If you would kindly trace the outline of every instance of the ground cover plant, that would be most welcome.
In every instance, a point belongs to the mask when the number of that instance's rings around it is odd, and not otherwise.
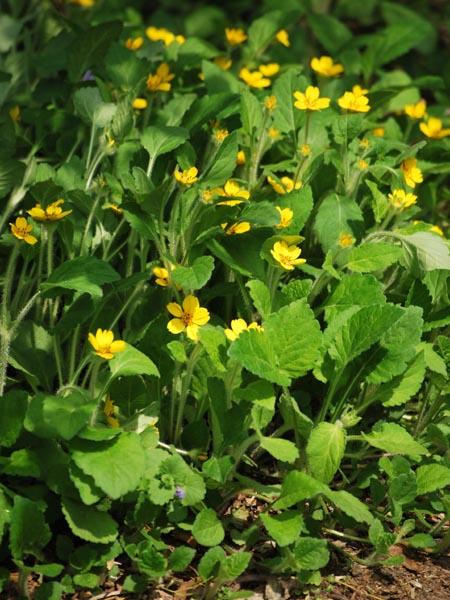
[[[0,321],[0,530],[1,586],[10,591],[10,572],[18,573],[17,590],[22,596],[56,600],[85,589],[98,594],[105,582],[117,581],[123,593],[136,597],[156,584],[197,597],[244,598],[253,593],[232,583],[246,572],[297,577],[299,593],[318,585],[332,555],[371,566],[401,564],[400,546],[444,553],[450,545],[449,274],[448,214],[450,146],[448,6],[385,2],[309,2],[266,2],[259,12],[242,2],[233,23],[223,9],[201,3],[176,9],[163,1],[156,12],[145,13],[145,3],[92,0],[29,2],[2,2],[0,21],[0,165],[2,298]],[[341,541],[358,543],[352,554]]]

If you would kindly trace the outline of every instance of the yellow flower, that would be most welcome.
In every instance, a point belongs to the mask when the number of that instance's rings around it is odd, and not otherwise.
[[[443,237],[444,235],[444,233],[442,229],[437,225],[433,225],[430,229],[430,231],[436,233],[441,236]]]
[[[225,28],[225,35],[228,43],[232,46],[236,46],[246,41],[247,40],[247,36],[243,29],[237,28]]]
[[[405,105],[404,110],[405,114],[411,118],[416,119],[422,119],[426,112],[426,107],[427,105],[425,100],[421,98],[417,103],[413,104],[409,104]]]
[[[279,31],[278,31],[275,37],[276,37],[277,41],[286,47],[290,46],[289,34],[288,34],[287,30],[283,29]]]
[[[355,238],[349,233],[341,233],[338,243],[341,248],[346,248],[352,246],[355,242]]]
[[[388,199],[391,204],[395,209],[400,210],[404,210],[417,202],[417,196],[411,193],[407,193],[402,189],[394,189],[393,192],[388,195]]]
[[[118,205],[114,203],[109,203],[104,207],[111,209],[114,213],[118,215],[122,215],[123,213],[123,209]]]
[[[107,396],[104,403],[103,408],[103,412],[106,418],[107,423],[114,428],[119,428],[119,421],[116,417],[117,408],[112,400],[110,396]]]
[[[167,329],[174,334],[178,334],[185,331],[189,339],[197,342],[199,328],[207,323],[210,319],[208,310],[204,307],[200,307],[198,299],[192,295],[188,295],[183,301],[182,306],[177,303],[172,302],[167,305],[168,312],[175,317],[168,322]]]
[[[306,260],[299,257],[301,253],[301,250],[298,246],[294,245],[289,246],[286,241],[282,240],[276,242],[270,252],[275,260],[280,264],[283,269],[288,270],[293,270],[296,265],[302,264],[306,262]]]
[[[360,93],[356,93],[347,91],[338,99],[338,103],[341,108],[355,112],[368,112],[370,109],[369,103],[369,99],[364,95]]]
[[[139,36],[135,38],[128,38],[125,43],[125,47],[128,49],[135,51],[141,48],[144,42],[144,38],[141,36]]]
[[[28,223],[26,218],[22,217],[17,217],[15,223],[10,223],[11,232],[16,238],[22,240],[31,245],[33,245],[38,242],[37,238],[30,234],[33,228],[31,224]]]
[[[268,130],[268,136],[273,139],[277,138],[278,137],[280,133],[279,130],[273,127],[270,127]]]
[[[167,287],[170,283],[169,271],[166,268],[162,267],[153,267],[152,272],[155,277],[155,283],[160,286],[165,287]]]
[[[242,234],[248,232],[251,228],[251,223],[244,221],[242,222],[237,222],[232,224],[228,227],[228,223],[224,223],[220,226],[224,229],[226,235],[235,235]]]
[[[21,114],[20,108],[18,105],[14,105],[16,106],[11,107],[9,111],[9,115],[11,119],[14,123],[17,123],[20,119],[20,112]]]
[[[190,186],[194,184],[198,179],[197,175],[199,170],[194,166],[187,169],[179,172],[178,167],[174,172],[175,179],[182,185]]]
[[[296,190],[300,189],[302,185],[300,181],[296,181],[295,187],[293,179],[287,176],[283,177],[278,181],[268,175],[267,180],[276,193],[283,195],[291,192],[295,189]]]
[[[428,137],[434,139],[440,139],[446,137],[450,135],[450,128],[443,128],[442,121],[438,118],[430,117],[426,123],[422,122],[419,126],[421,131]]]
[[[329,107],[330,103],[330,98],[324,97],[320,99],[320,91],[318,87],[312,86],[308,86],[304,94],[298,91],[294,92],[294,97],[296,98],[296,102],[294,104],[295,107],[300,110],[319,110],[324,109]]]
[[[45,209],[38,203],[31,209],[26,212],[35,220],[38,221],[57,221],[62,219],[67,215],[71,214],[72,210],[64,211],[62,210],[61,206],[64,202],[64,199],[59,199],[46,207]]]
[[[266,96],[264,100],[264,104],[265,108],[269,111],[273,111],[276,108],[277,104],[277,100],[276,96],[272,95],[268,96]]]
[[[232,65],[232,61],[229,57],[225,56],[221,56],[214,58],[213,62],[220,68],[223,70],[229,70]]]
[[[376,137],[384,137],[385,133],[385,131],[384,127],[378,127],[374,129],[373,128],[372,134]]]
[[[229,134],[228,130],[226,129],[215,129],[214,132],[214,138],[217,142],[221,143]]]
[[[158,42],[162,40],[166,47],[170,45],[175,41],[181,45],[186,41],[184,36],[180,35],[176,35],[170,31],[165,28],[158,28],[151,26],[146,29],[146,34],[150,41]]]
[[[216,204],[220,205],[235,206],[250,198],[250,192],[244,188],[241,188],[240,185],[232,180],[228,180],[225,184],[223,188],[215,188],[212,192],[222,197],[226,197],[233,198],[233,200],[220,201]]]
[[[335,77],[343,73],[344,69],[343,65],[339,63],[334,63],[333,59],[329,56],[321,56],[320,58],[314,57],[311,61],[310,65],[313,70],[319,74],[325,77]]]
[[[95,354],[105,359],[110,360],[116,353],[124,351],[126,346],[125,342],[122,340],[114,340],[114,333],[110,330],[102,330],[100,327],[95,334],[89,333],[88,338],[89,342],[95,350]]]
[[[239,73],[239,77],[248,85],[251,87],[257,88],[259,89],[267,87],[271,85],[271,80],[264,77],[262,73],[259,70],[255,71],[251,71],[247,68],[242,68]]]
[[[227,338],[231,341],[233,341],[237,339],[243,331],[251,330],[254,329],[261,332],[263,329],[258,323],[254,322],[247,324],[245,320],[241,318],[231,320],[230,328],[225,328],[224,332]]]
[[[276,206],[276,210],[279,212],[280,216],[280,223],[275,226],[280,229],[289,227],[291,225],[293,218],[294,214],[291,208],[282,208],[278,206]]]
[[[239,150],[236,157],[236,163],[239,167],[240,166],[244,165],[246,161],[246,157],[244,152],[243,150]]]
[[[423,182],[423,176],[421,170],[417,166],[417,160],[414,158],[409,158],[402,161],[401,168],[406,185],[413,188],[419,183]]]
[[[133,100],[132,105],[133,108],[139,110],[143,110],[147,108],[148,106],[148,102],[145,98],[139,97],[138,97]]]
[[[352,93],[357,97],[363,96],[368,94],[369,90],[361,87],[360,85],[354,85],[352,88]]]
[[[359,146],[364,149],[365,149],[369,148],[370,144],[369,140],[367,138],[363,138],[359,143]]]
[[[367,169],[369,165],[368,162],[363,159],[360,159],[358,162],[358,168],[361,170],[365,170]]]
[[[307,144],[302,144],[299,149],[300,153],[303,157],[306,157],[310,155],[311,153],[311,147]]]
[[[89,8],[94,6],[95,2],[95,0],[71,0],[72,3],[84,8]]]
[[[270,63],[266,65],[261,65],[259,66],[259,70],[265,77],[269,77],[273,76],[279,72],[280,68],[279,64],[277,63]]]
[[[161,63],[158,67],[155,74],[150,74],[147,79],[147,88],[152,92],[161,91],[166,92],[170,91],[171,87],[171,82],[174,78],[174,74],[170,73],[170,69],[168,63]]]

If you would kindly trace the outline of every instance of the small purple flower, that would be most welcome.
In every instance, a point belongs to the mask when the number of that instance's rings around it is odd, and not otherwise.
[[[182,500],[185,498],[186,494],[185,490],[180,486],[176,486],[175,493],[175,497],[180,500]]]
[[[84,74],[82,78],[82,81],[94,81],[95,79],[95,78],[91,70],[89,68]]]

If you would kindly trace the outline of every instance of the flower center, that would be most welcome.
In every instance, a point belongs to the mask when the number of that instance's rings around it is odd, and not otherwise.
[[[192,314],[187,312],[183,312],[183,314],[181,318],[185,326],[188,326],[192,324],[193,322],[193,316]]]

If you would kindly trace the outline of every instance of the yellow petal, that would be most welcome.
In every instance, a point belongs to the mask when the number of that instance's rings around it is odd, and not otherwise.
[[[121,340],[117,340],[112,342],[110,346],[110,350],[113,354],[116,353],[121,352],[125,350],[126,345],[125,341]]]
[[[185,330],[185,325],[183,321],[179,318],[175,318],[170,320],[167,325],[167,329],[174,334],[178,334]]]
[[[197,341],[198,339],[198,331],[199,327],[195,324],[191,324],[186,327],[186,329],[187,337],[193,341]]]
[[[176,303],[173,302],[168,304],[167,305],[166,307],[169,313],[176,317],[182,317],[183,313],[183,311],[180,305]]]
[[[183,308],[184,312],[189,313],[193,315],[199,307],[199,303],[198,299],[194,296],[192,295],[188,295],[183,301]]]
[[[193,318],[193,323],[200,326],[206,324],[210,319],[209,311],[205,308],[203,307],[199,307],[194,311]]]

